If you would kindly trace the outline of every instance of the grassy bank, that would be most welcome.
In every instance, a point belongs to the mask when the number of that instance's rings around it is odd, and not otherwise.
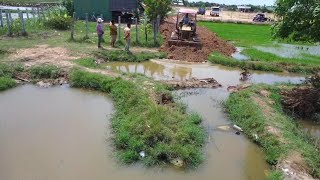
[[[257,85],[237,93],[231,94],[226,103],[226,108],[229,114],[231,120],[242,128],[247,136],[257,143],[265,150],[266,156],[266,160],[272,165],[277,165],[281,167],[294,156],[302,157],[301,161],[297,163],[298,167],[303,169],[312,175],[319,178],[320,176],[320,162],[319,149],[313,144],[314,140],[302,130],[295,120],[284,113],[282,109],[281,102],[280,88],[276,86],[262,85]],[[276,172],[271,175],[276,179],[281,178],[280,174]]]
[[[184,163],[185,167],[195,167],[201,163],[203,159],[202,148],[205,136],[203,129],[199,126],[200,120],[199,116],[193,115],[187,115],[182,109],[177,106],[166,106],[157,104],[152,100],[148,91],[157,91],[155,92],[167,91],[165,86],[152,82],[152,87],[147,87],[143,85],[151,83],[144,83],[149,80],[142,76],[137,76],[131,77],[127,80],[109,77],[97,74],[94,74],[78,70],[73,70],[70,76],[70,81],[73,87],[93,89],[111,94],[115,102],[116,112],[112,119],[112,127],[114,135],[114,143],[119,159],[125,163],[132,163],[141,161],[147,165],[156,165],[167,164],[174,160],[180,160]],[[147,154],[144,159],[138,154],[143,151]]]
[[[275,72],[286,72],[284,71],[295,73],[311,74],[320,71],[320,60],[315,57],[311,57],[306,59],[307,60],[296,59],[282,58],[274,55],[270,53],[266,53],[253,49],[248,49],[243,52],[251,58],[245,61],[237,60],[231,57],[227,57],[222,55],[218,53],[212,53],[208,58],[210,62],[227,66],[232,67],[247,68],[245,69],[255,70]]]
[[[141,62],[146,61],[152,59],[162,59],[166,57],[166,54],[161,52],[153,52],[155,53],[149,52],[131,53],[121,50],[111,50],[113,51],[107,50],[104,50],[100,51],[95,51],[94,54],[97,58],[102,59],[107,62],[108,61],[112,61],[131,62]]]

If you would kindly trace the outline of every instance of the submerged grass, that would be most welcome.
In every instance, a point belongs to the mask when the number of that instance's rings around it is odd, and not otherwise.
[[[270,164],[275,165],[287,157],[294,152],[300,153],[306,163],[310,168],[310,174],[316,177],[320,178],[320,161],[319,150],[313,142],[314,142],[312,137],[304,132],[302,128],[290,117],[282,111],[280,89],[276,86],[262,85],[257,85],[237,93],[231,94],[226,103],[226,108],[232,121],[233,121],[238,125],[243,128],[244,132],[264,149],[266,153],[266,159]],[[268,103],[268,99],[258,94],[262,90],[266,90],[271,93],[269,97],[275,103]],[[279,129],[280,133],[276,135],[267,130],[269,126]],[[251,99],[256,97],[265,102],[268,106],[262,106]],[[278,180],[281,174],[273,172],[271,176]],[[255,135],[259,137],[257,139]]]
[[[151,59],[161,59],[166,57],[166,54],[161,52],[156,52],[154,53],[150,52],[132,53],[134,54],[121,50],[111,50],[113,51],[107,50],[103,50],[99,51],[95,51],[94,54],[97,58],[100,58],[106,61],[113,61],[132,62],[140,62],[147,61]]]
[[[119,159],[125,163],[133,163],[139,161],[151,166],[165,164],[177,158],[182,160],[187,168],[198,166],[203,160],[202,145],[204,144],[205,136],[204,130],[199,126],[200,118],[188,115],[181,109],[177,107],[172,107],[160,105],[153,101],[143,86],[143,78],[129,76],[130,80],[125,80],[121,78],[115,78],[97,74],[90,73],[79,70],[72,70],[70,77],[70,82],[73,87],[86,88],[97,90],[111,94],[115,102],[116,112],[112,119],[112,127],[114,135],[114,144],[116,148]],[[164,86],[155,84],[157,91],[162,91],[166,89]],[[146,157],[142,158],[139,154],[141,151],[145,151]]]
[[[320,65],[315,65],[315,63],[320,63],[314,60],[305,61],[300,59],[296,59],[291,61],[291,59],[283,58],[274,55],[269,53],[265,53],[254,49],[249,49],[244,51],[245,54],[250,57],[250,60],[244,60],[244,61],[233,59],[235,58],[225,56],[221,54],[216,52],[211,54],[208,58],[210,62],[227,66],[232,67],[236,67],[254,70],[277,72],[289,71],[287,72],[297,73],[312,74],[320,71]]]
[[[225,56],[219,53],[215,52],[210,55],[208,59],[209,59],[210,62],[217,64],[219,64],[231,67],[236,67],[254,70],[268,71],[277,72],[282,72],[283,70],[283,69],[275,64],[263,62],[246,61],[242,61],[234,59],[235,58]]]

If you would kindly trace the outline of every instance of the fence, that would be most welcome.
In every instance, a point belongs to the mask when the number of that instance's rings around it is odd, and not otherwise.
[[[0,30],[2,33],[7,33],[8,36],[12,36],[14,32],[15,31],[19,31],[19,34],[20,32],[22,36],[27,34],[25,27],[26,23],[27,20],[38,18],[36,19],[41,20],[41,18],[44,18],[44,12],[43,8],[38,7],[36,8],[21,10],[19,8],[15,10],[6,10],[0,9]],[[20,22],[16,24],[15,25],[15,21]],[[17,25],[21,27],[16,27]],[[17,28],[20,30],[16,30]]]
[[[142,19],[140,20],[136,18],[132,19],[131,35],[132,43],[133,45],[142,46],[157,46],[161,43],[162,39],[159,35],[160,31],[160,17],[158,17],[157,20],[149,22],[147,19]],[[70,39],[73,41],[84,41],[92,42],[92,40],[96,41],[96,24],[90,21],[96,22],[95,20],[101,17],[103,20],[102,16],[95,17],[94,15],[90,15],[90,13],[85,13],[85,21],[80,21],[76,13],[73,13],[73,19],[71,28]],[[117,21],[117,44],[124,44],[124,29],[126,25],[122,20],[120,16],[118,16]],[[103,24],[105,32],[104,39],[109,41],[110,37],[106,34],[109,33],[109,25],[107,25],[110,21],[105,20]]]

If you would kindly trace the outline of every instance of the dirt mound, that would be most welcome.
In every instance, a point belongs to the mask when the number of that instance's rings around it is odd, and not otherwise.
[[[173,46],[169,47],[168,42],[170,38],[171,34],[176,28],[175,22],[177,18],[173,17],[169,17],[160,27],[160,31],[165,38],[165,44],[159,50],[168,53],[168,59],[182,60],[192,62],[202,62],[208,59],[208,56],[213,52],[219,52],[227,56],[229,56],[236,51],[236,48],[231,44],[219,38],[217,35],[206,28],[205,27],[197,26],[197,33],[203,45],[202,49],[198,49],[194,47],[183,47]]]
[[[79,58],[71,55],[71,51],[70,53],[66,48],[58,47],[50,47],[47,45],[39,45],[37,46],[32,48],[22,49],[17,50],[17,52],[10,57],[11,59],[18,60],[22,62],[27,66],[30,66],[38,64],[50,63],[52,64],[64,66],[70,66],[73,64],[69,61]]]

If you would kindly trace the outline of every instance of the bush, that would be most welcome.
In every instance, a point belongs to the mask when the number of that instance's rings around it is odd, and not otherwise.
[[[320,42],[320,4],[318,0],[310,0],[306,1],[294,0],[278,0],[275,12],[278,17],[279,21],[274,24],[273,31],[275,37],[286,38],[296,41],[309,41]]]
[[[29,71],[32,77],[32,78],[39,79],[48,79],[53,78],[51,79],[58,78],[60,73],[60,69],[56,66],[52,65],[46,65],[44,66],[35,66],[30,68]]]
[[[70,28],[72,24],[72,17],[68,15],[67,9],[61,6],[57,6],[59,7],[54,7],[46,11],[46,18],[44,22],[44,24],[46,27],[55,29],[60,30],[65,30],[70,29]]]

